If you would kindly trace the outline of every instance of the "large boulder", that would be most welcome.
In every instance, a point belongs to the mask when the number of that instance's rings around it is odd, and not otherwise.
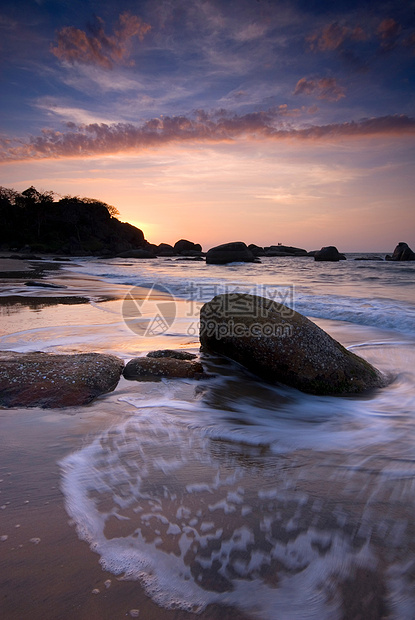
[[[415,254],[408,245],[407,243],[401,242],[395,247],[392,257],[388,255],[386,256],[386,260],[399,261],[415,261]]]
[[[174,252],[177,254],[186,254],[190,252],[193,253],[200,253],[202,250],[202,245],[183,239],[181,239],[175,243],[174,248]]]
[[[162,357],[138,357],[129,361],[124,368],[123,375],[127,380],[156,381],[165,378],[199,378],[203,376],[203,368],[200,362],[178,359],[175,357]]]
[[[40,352],[18,353],[11,351],[1,351],[0,356],[0,407],[30,407],[57,408],[84,405],[100,395],[114,390],[119,381],[124,364],[120,358],[110,355],[92,353],[68,355],[64,354],[52,354]]]
[[[383,386],[386,381],[380,372],[366,361],[347,350],[330,336],[307,318],[285,306],[262,297],[245,294],[234,293],[218,295],[202,307],[200,315],[200,339],[203,351],[217,353],[236,361],[258,376],[272,383],[280,382],[312,394],[337,395],[361,392],[368,389]]]
[[[206,263],[211,264],[225,264],[233,262],[255,262],[255,257],[244,242],[229,242],[209,249],[206,255]]]
[[[320,248],[322,249],[314,253],[314,261],[330,261],[335,262],[341,260],[346,260],[344,254],[339,253],[338,249],[334,246],[328,246]]]

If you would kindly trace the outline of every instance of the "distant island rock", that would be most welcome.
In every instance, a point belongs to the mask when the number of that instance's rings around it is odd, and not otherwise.
[[[315,261],[329,261],[334,262],[342,260],[346,260],[346,255],[339,253],[338,249],[334,246],[324,246],[319,251],[313,252]]]
[[[395,248],[392,256],[388,255],[385,258],[385,260],[390,261],[415,261],[415,254],[412,250],[408,245],[408,244],[404,242],[400,242]]]
[[[220,294],[202,306],[200,314],[200,340],[203,352],[213,352],[227,357],[242,365],[256,375],[272,383],[280,382],[311,394],[330,395],[354,394],[385,385],[385,379],[378,370],[366,361],[348,350],[308,319],[290,308],[266,298],[245,294]]]
[[[225,264],[233,262],[255,262],[256,258],[244,242],[229,242],[209,249],[206,255],[206,264]]]

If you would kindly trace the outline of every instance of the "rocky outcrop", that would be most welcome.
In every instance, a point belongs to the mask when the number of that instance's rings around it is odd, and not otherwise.
[[[122,360],[114,356],[95,353],[69,355],[61,354],[52,354],[40,352],[18,353],[10,351],[1,351],[0,356],[0,407],[28,407],[57,408],[78,406],[87,404],[100,395],[114,390],[118,383],[124,364]]]
[[[387,255],[384,260],[393,261],[415,261],[415,254],[408,245],[407,243],[401,242],[395,247],[395,249],[392,255],[393,256]]]
[[[129,361],[124,368],[123,375],[127,380],[156,381],[165,378],[201,378],[203,375],[203,368],[200,362],[192,361],[185,359],[180,359],[169,356],[169,357],[162,356],[160,357],[138,357]]]
[[[174,248],[170,244],[164,243],[160,243],[155,251],[158,257],[159,256],[173,256],[175,253]]]
[[[255,258],[252,252],[248,248],[244,242],[229,242],[209,249],[206,255],[206,263],[211,264],[225,264],[233,262],[254,262]]]
[[[200,254],[202,251],[202,247],[200,244],[196,243],[183,239],[181,239],[174,244],[174,252],[177,254],[191,256],[191,255]]]
[[[361,392],[368,389],[382,386],[386,383],[381,373],[366,361],[347,350],[311,321],[287,307],[265,298],[244,294],[225,294],[217,296],[203,306],[200,315],[200,339],[203,351],[218,353],[239,363],[256,375],[272,383],[280,382],[311,394],[338,395]]]
[[[114,215],[114,208],[97,200],[75,197],[66,197],[55,202],[49,192],[43,194],[32,187],[20,194],[6,190],[0,191],[0,245],[5,249],[22,249],[27,252],[56,253],[70,255],[115,255],[131,249],[145,248],[146,244],[143,232],[129,223],[119,221]]]
[[[268,246],[264,248],[265,256],[278,257],[290,257],[307,256],[308,254],[307,250],[301,248],[297,248],[292,246],[287,246],[280,244],[276,245]]]
[[[327,261],[336,262],[342,260],[346,260],[344,254],[339,253],[338,249],[334,246],[328,246],[320,248],[322,249],[314,253],[314,261]]]
[[[265,256],[265,251],[263,247],[255,245],[256,244],[250,244],[249,243],[248,248],[252,253],[254,256],[255,257]]]

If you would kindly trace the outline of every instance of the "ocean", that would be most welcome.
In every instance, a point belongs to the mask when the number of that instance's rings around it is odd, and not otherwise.
[[[244,291],[273,298],[306,315],[351,350],[365,358],[391,378],[387,387],[356,397],[325,397],[308,395],[282,385],[268,385],[229,361],[213,356],[201,357],[213,378],[201,380],[164,380],[155,384],[133,382],[110,397],[117,414],[110,426],[91,432],[81,445],[58,460],[60,483],[66,510],[80,539],[87,542],[106,572],[140,584],[160,609],[202,614],[214,606],[234,608],[237,617],[263,620],[381,618],[414,620],[415,608],[415,264],[353,259],[361,255],[348,254],[346,262],[320,263],[310,258],[262,258],[262,263],[219,266],[173,258],[146,260],[76,258],[61,269],[76,271],[79,279],[97,277],[109,286],[144,287],[149,293],[134,312],[125,300],[116,307],[96,299],[92,301],[102,319],[74,326],[56,317],[56,322],[0,337],[0,347],[18,350],[102,350],[127,358],[170,345],[198,352],[198,314],[201,304],[221,292]]]

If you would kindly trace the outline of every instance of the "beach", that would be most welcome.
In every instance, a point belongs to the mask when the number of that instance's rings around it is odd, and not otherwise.
[[[137,261],[74,259],[49,272],[46,268],[39,281],[63,288],[26,286],[34,261],[1,260],[0,269],[9,275],[1,279],[1,350],[73,353],[96,351],[129,359],[156,349],[180,349],[199,354],[197,323],[199,306],[225,287],[256,287],[290,301],[338,340],[391,376],[390,386],[373,394],[346,398],[309,396],[287,387],[264,384],[232,363],[213,356],[201,359],[213,379],[146,382],[120,380],[116,389],[84,407],[58,410],[1,409],[0,516],[1,581],[0,596],[4,618],[12,620],[24,617],[55,619],[140,617],[149,619],[226,618],[276,620],[290,618],[368,619],[413,617],[415,594],[412,568],[415,561],[414,418],[414,332],[413,265],[402,265],[401,282],[397,282],[397,265],[359,265],[348,258],[347,265],[316,265],[309,259],[270,259],[262,265],[235,265],[207,270],[206,264],[186,264],[169,260]],[[156,305],[174,300],[174,315],[163,315],[168,329],[150,333],[148,321]],[[144,299],[140,328],[126,320],[125,298],[133,290]]]

